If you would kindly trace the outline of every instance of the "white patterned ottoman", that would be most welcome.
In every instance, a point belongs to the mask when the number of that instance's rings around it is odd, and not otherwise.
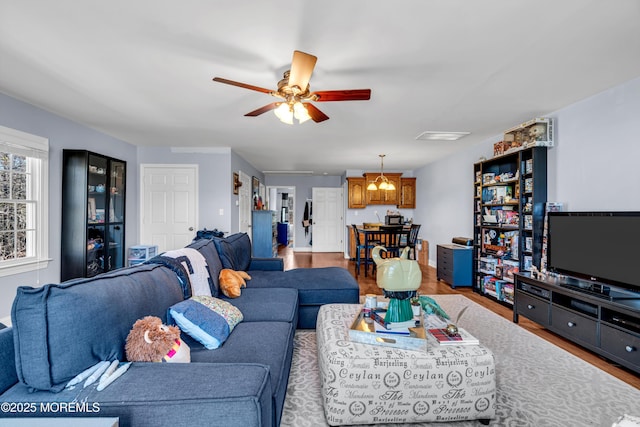
[[[363,424],[425,422],[443,422],[479,419],[486,422],[495,417],[496,397],[495,368],[493,353],[483,346],[447,346],[429,345],[426,351],[407,350],[359,343],[350,341],[348,331],[362,306],[349,304],[329,304],[321,307],[318,316],[316,329],[318,350],[318,362],[321,379],[325,418],[331,426]]]

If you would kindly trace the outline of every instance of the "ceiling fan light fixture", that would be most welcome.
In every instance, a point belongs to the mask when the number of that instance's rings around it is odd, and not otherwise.
[[[281,122],[288,124],[293,125],[293,112],[290,107],[287,103],[283,102],[274,110],[274,114],[279,118]]]
[[[294,116],[299,122],[301,124],[311,119],[311,117],[308,113],[307,108],[300,102],[296,102],[293,107],[294,112]]]
[[[300,124],[310,120],[320,123],[330,118],[311,102],[350,101],[362,101],[369,100],[371,95],[371,89],[360,89],[317,91],[311,92],[309,82],[317,60],[316,56],[299,51],[294,51],[290,70],[285,71],[282,78],[278,83],[275,91],[261,87],[235,81],[220,77],[214,77],[213,81],[259,92],[271,95],[284,101],[273,102],[246,114],[249,117],[256,117],[269,111],[273,110],[278,118],[286,124],[293,124],[293,118],[297,119]]]

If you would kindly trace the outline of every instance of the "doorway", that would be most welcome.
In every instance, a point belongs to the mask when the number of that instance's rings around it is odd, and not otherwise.
[[[277,213],[278,231],[278,244],[295,249],[295,228],[297,214],[295,204],[296,200],[295,187],[291,186],[267,186],[266,196],[267,208]]]
[[[313,235],[312,252],[343,252],[344,248],[344,218],[343,214],[344,210],[343,187],[334,188],[314,187],[312,191],[313,215]]]
[[[160,252],[186,247],[194,238],[198,224],[197,211],[197,187],[198,165],[173,164],[140,164],[141,177],[140,202],[141,221],[140,232],[140,244],[157,245]]]
[[[241,184],[239,188],[238,201],[239,199],[239,232],[247,233],[251,239],[252,237],[251,229],[252,221],[252,213],[251,176],[242,171],[239,171],[239,177]]]

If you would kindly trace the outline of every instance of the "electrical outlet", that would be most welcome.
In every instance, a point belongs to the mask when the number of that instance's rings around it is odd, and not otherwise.
[[[221,208],[219,210],[219,215],[222,216],[224,215],[224,210],[225,209]]]

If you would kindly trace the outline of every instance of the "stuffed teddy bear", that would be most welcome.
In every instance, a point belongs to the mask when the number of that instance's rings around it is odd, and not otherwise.
[[[186,363],[190,363],[190,348],[180,338],[180,329],[175,326],[167,326],[163,324],[160,318],[153,316],[148,316],[137,320],[134,324],[126,339],[125,352],[128,360],[138,362],[153,362]]]
[[[241,294],[241,287],[246,287],[246,283],[245,279],[251,280],[251,276],[243,271],[237,271],[230,269],[222,269],[219,276],[220,287],[224,295],[230,298],[238,298]]]

